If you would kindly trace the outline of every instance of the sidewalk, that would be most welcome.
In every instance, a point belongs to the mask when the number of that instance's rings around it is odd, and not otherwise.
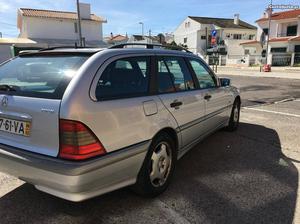
[[[217,75],[221,76],[226,75],[246,76],[259,77],[280,78],[296,79],[300,79],[300,67],[272,67],[272,72],[260,72],[260,67],[236,67],[222,66],[218,66],[218,68]]]

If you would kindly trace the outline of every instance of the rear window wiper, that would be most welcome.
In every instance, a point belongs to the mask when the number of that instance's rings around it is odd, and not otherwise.
[[[17,90],[18,89],[13,86],[5,84],[1,84],[3,85],[0,85],[0,91],[14,92],[17,91]]]

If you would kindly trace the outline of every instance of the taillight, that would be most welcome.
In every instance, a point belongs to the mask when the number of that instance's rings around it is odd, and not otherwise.
[[[95,156],[102,155],[106,153],[105,149],[101,143],[89,128],[81,122],[61,119],[59,124],[60,132],[60,146],[59,157],[61,158],[73,160],[81,160],[90,158]]]

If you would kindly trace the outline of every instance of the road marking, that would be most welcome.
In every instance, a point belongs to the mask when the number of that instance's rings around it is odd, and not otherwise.
[[[258,111],[263,112],[276,114],[281,115],[290,116],[300,118],[300,115],[296,114],[287,113],[281,112],[273,111],[262,109],[256,108],[244,107],[244,109]]]
[[[155,206],[157,207],[166,214],[169,219],[170,217],[172,221],[177,224],[189,224],[191,223],[180,214],[160,200],[155,200]]]
[[[274,104],[277,104],[286,102],[295,101],[295,98],[286,98],[288,99],[284,99],[279,101],[274,102]]]

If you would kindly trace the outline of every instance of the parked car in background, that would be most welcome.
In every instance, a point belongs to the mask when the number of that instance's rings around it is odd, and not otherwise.
[[[219,79],[202,59],[195,55],[187,52],[161,49],[123,48],[114,45],[114,49],[79,49],[57,48],[22,54],[0,66],[0,171],[13,175],[26,182],[34,185],[37,189],[67,200],[80,201],[124,187],[132,185],[134,190],[142,195],[155,196],[161,193],[168,187],[177,161],[202,139],[221,128],[233,131],[238,128],[241,100],[238,89],[230,85],[230,79]]]

